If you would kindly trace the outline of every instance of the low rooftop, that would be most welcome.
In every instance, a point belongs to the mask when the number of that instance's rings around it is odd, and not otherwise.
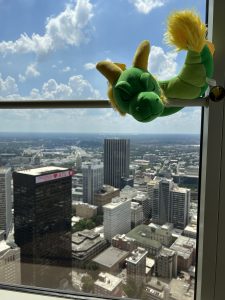
[[[52,173],[55,172],[67,171],[68,169],[69,168],[65,168],[54,166],[45,166],[47,167],[42,167],[38,168],[23,170],[15,172],[17,173],[29,175],[36,176]]]
[[[2,254],[6,251],[10,249],[10,247],[11,246],[7,245],[6,241],[2,240],[1,242],[0,240],[0,258]]]
[[[138,247],[138,248],[133,251],[132,250],[132,255],[126,259],[127,262],[133,264],[137,264],[143,257],[147,257],[146,256],[148,252],[148,250],[147,252],[144,248]]]
[[[108,273],[101,272],[99,275],[99,277],[95,282],[94,284],[103,288],[109,291],[113,291],[118,285],[122,283],[122,279],[119,278]]]
[[[189,258],[193,251],[194,250],[196,249],[196,241],[195,239],[183,236],[179,236],[172,246],[169,248],[177,252],[178,255],[181,256],[186,259]]]
[[[155,240],[149,238],[149,237],[151,233],[151,228],[147,225],[141,224],[143,225],[139,225],[126,234],[129,237],[134,239],[138,242],[142,244],[143,246],[157,248],[155,249],[160,249],[161,247],[161,243]]]
[[[109,185],[103,185],[103,186],[100,190],[95,193],[97,195],[104,195],[109,194],[113,192],[118,191],[119,189]]]
[[[128,256],[128,252],[119,249],[111,246],[94,258],[93,261],[106,267],[110,268],[116,264],[117,263],[124,259]]]
[[[125,198],[120,197],[116,197],[111,199],[113,200],[109,203],[104,205],[103,208],[111,209],[115,209],[114,208],[119,206],[125,202],[129,201],[129,202],[132,200]]]

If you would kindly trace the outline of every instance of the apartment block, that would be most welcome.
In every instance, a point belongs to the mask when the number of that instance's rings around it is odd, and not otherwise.
[[[155,258],[155,273],[157,277],[160,277],[169,279],[176,278],[177,276],[177,253],[174,251],[170,249],[166,248],[162,248],[158,255]]]
[[[133,282],[139,287],[143,284],[145,283],[146,269],[146,259],[148,252],[144,248],[138,247],[138,248],[132,251],[131,256],[126,259],[127,276],[127,280]]]
[[[120,197],[112,198],[112,202],[107,204],[103,206],[104,218],[103,222],[104,224],[104,233],[105,239],[109,241],[111,243],[112,238],[117,234],[125,234],[130,231],[131,227],[131,200],[128,200]]]

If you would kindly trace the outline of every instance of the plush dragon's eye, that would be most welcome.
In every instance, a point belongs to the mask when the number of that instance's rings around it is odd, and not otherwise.
[[[116,91],[119,92],[123,99],[124,100],[129,100],[131,96],[132,90],[131,86],[128,82],[124,81],[121,81],[117,83],[115,87]]]
[[[146,91],[154,91],[155,89],[155,85],[150,74],[147,72],[146,72],[142,74],[140,78],[141,83],[143,87]]]

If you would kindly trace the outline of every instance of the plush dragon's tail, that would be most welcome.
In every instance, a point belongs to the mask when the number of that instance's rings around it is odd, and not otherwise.
[[[208,85],[206,81],[207,77],[211,79],[213,72],[213,60],[212,56],[214,52],[214,48],[213,44],[206,40],[206,36],[207,30],[206,25],[202,22],[200,18],[194,11],[187,10],[185,11],[180,11],[174,12],[169,16],[167,26],[167,31],[165,35],[165,38],[168,44],[175,46],[177,50],[188,50],[184,65],[180,73],[175,77],[169,80],[160,82],[160,85],[164,91],[165,96],[168,98],[178,98],[182,99],[186,98],[193,99],[203,95]]]
[[[207,30],[206,26],[201,20],[197,14],[194,11],[186,10],[184,11],[173,12],[168,18],[167,25],[167,31],[165,34],[165,39],[168,44],[175,45],[177,48],[177,50],[190,50],[200,52],[204,46],[206,42],[205,38]]]

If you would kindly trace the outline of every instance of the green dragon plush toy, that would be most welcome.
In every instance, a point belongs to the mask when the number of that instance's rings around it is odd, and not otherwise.
[[[198,15],[192,11],[179,11],[172,14],[169,18],[167,32],[165,36],[168,43],[176,46],[177,50],[188,50],[183,68],[178,75],[171,79],[163,81],[158,81],[148,70],[148,59],[150,51],[150,45],[148,41],[143,41],[137,49],[134,58],[132,67],[127,69],[124,64],[101,61],[96,65],[97,69],[109,80],[108,96],[112,106],[123,116],[127,113],[131,115],[137,120],[143,122],[148,122],[159,116],[166,116],[179,111],[183,107],[168,107],[169,99],[174,98],[184,99],[184,108],[185,106],[185,99],[194,99],[203,96],[208,86],[207,82],[207,78],[212,78],[213,72],[213,56],[214,48],[213,44],[206,40],[206,26],[201,21]]]

